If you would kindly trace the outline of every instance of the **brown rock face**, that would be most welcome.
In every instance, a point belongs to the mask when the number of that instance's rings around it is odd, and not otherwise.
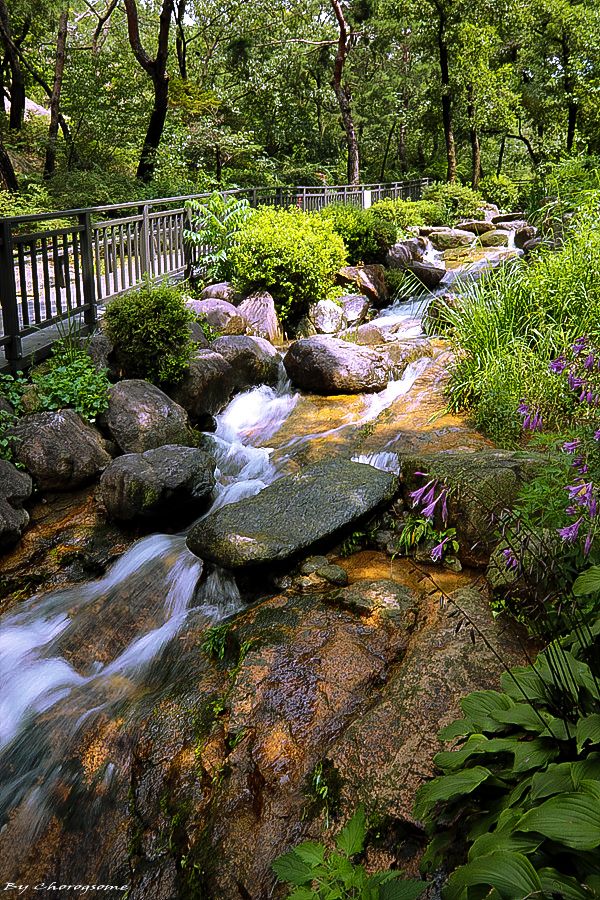
[[[124,452],[140,453],[168,444],[179,444],[186,445],[189,441],[189,424],[186,411],[156,386],[140,379],[123,380],[112,387],[110,391],[106,421],[113,438]]]
[[[348,266],[341,269],[338,275],[338,282],[342,285],[348,285],[355,286],[361,294],[366,295],[371,302],[378,308],[385,306],[390,296],[385,279],[385,268],[381,265],[375,264],[360,267]]]
[[[317,335],[296,341],[289,349],[284,359],[284,365],[288,374],[294,385],[304,390],[320,394],[331,394],[372,392],[382,390],[388,383],[390,376],[390,368],[385,357],[377,351],[358,346],[350,342],[324,335]]]
[[[216,414],[227,404],[234,390],[236,379],[234,370],[228,361],[219,353],[211,349],[198,351],[191,360],[189,371],[181,383],[171,389],[171,396],[180,406],[184,408],[194,422],[200,422],[204,417]]]
[[[104,469],[111,459],[105,448],[105,444],[99,432],[70,408],[54,412],[41,412],[22,417],[14,427],[15,445],[15,457],[29,471],[40,488],[47,490],[72,490],[92,480]]]

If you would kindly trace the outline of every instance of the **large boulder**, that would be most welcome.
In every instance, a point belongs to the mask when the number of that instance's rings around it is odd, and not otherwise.
[[[201,301],[211,299],[222,300],[234,305],[242,299],[232,283],[226,281],[209,285],[204,288],[201,293]]]
[[[426,241],[421,237],[416,237],[400,241],[393,245],[388,251],[386,259],[387,265],[391,268],[404,268],[406,264],[422,258],[426,248]]]
[[[404,266],[405,271],[410,272],[429,290],[435,289],[440,283],[447,273],[446,268],[424,261],[414,260]]]
[[[256,336],[264,338],[274,344],[281,342],[282,336],[281,329],[273,297],[267,291],[258,291],[245,298],[238,307],[240,314],[244,316],[248,326],[248,332]]]
[[[381,265],[376,264],[363,266],[348,266],[341,269],[337,277],[338,283],[344,286],[348,285],[357,288],[360,293],[366,295],[375,307],[381,308],[386,305],[390,297],[390,293],[385,280],[385,268]]]
[[[519,249],[524,249],[529,242],[535,239],[538,233],[538,229],[534,226],[526,223],[524,225],[515,231],[514,240],[515,246]]]
[[[265,384],[273,385],[278,382],[281,366],[281,357],[270,342],[263,338],[246,335],[221,337],[212,344],[212,350],[221,355],[232,368],[235,379],[236,386],[243,389],[247,386]]]
[[[332,394],[355,393],[379,391],[386,387],[390,377],[389,365],[385,357],[376,351],[357,346],[350,342],[323,335],[318,335],[313,337],[303,338],[293,343],[284,358],[284,366],[293,384],[303,390],[325,395]]]
[[[325,299],[319,301],[310,308],[309,313],[309,318],[314,325],[316,332],[320,334],[335,334],[344,328],[347,323],[343,308],[332,300]]]
[[[457,228],[463,231],[468,231],[478,236],[494,230],[495,226],[489,221],[473,220],[458,222]]]
[[[170,390],[171,398],[183,408],[194,422],[201,422],[205,417],[215,415],[226,405],[232,395],[236,385],[236,378],[234,370],[226,358],[211,345],[211,349],[198,351],[191,359],[188,373],[181,382]]]
[[[509,234],[507,230],[496,230],[483,234],[480,238],[481,245],[485,247],[507,247],[509,244]]]
[[[168,444],[177,444],[188,445],[190,438],[187,412],[155,385],[140,379],[132,379],[120,382],[112,387],[109,394],[109,406],[104,418],[112,436],[122,451],[128,453],[139,453]]]
[[[368,298],[361,294],[351,294],[340,297],[340,304],[347,321],[348,325],[358,325],[363,323],[366,319],[368,315],[370,307],[370,303]]]
[[[17,542],[20,538],[29,521],[28,512],[23,508],[23,504],[32,494],[32,481],[30,476],[18,470],[13,464],[8,461],[0,459],[0,551]]]
[[[429,235],[429,239],[436,250],[441,251],[465,246],[469,246],[475,241],[475,234],[470,231],[454,228],[433,228]]]
[[[246,332],[247,323],[243,316],[233,304],[221,299],[206,299],[204,300],[187,300],[187,306],[200,318],[205,319],[213,330],[221,334],[242,334]]]
[[[195,448],[168,445],[141,453],[127,454],[114,460],[105,470],[99,484],[99,498],[108,518],[113,520],[128,521],[139,519],[160,519],[176,517],[179,525],[188,516],[198,516],[207,504],[215,485],[215,460],[205,452]]]
[[[544,455],[520,451],[486,449],[474,452],[446,451],[404,458],[402,462],[403,489],[407,503],[411,504],[410,491],[423,486],[431,478],[435,478],[448,489],[448,522],[456,528],[459,545],[458,557],[464,564],[472,566],[486,566],[497,540],[493,524],[504,510],[512,508],[524,484],[532,480],[547,464]]]
[[[16,460],[30,472],[38,486],[42,489],[59,491],[72,489],[93,480],[108,464],[111,459],[100,433],[71,409],[64,409],[59,411],[35,413],[24,416],[16,423],[12,431],[14,439],[14,453]]]
[[[282,477],[257,495],[222,508],[209,515],[191,530],[187,540],[189,549],[205,560],[210,560],[227,569],[234,569],[273,564],[290,558],[334,536],[393,497],[397,486],[396,477],[370,466],[341,459],[320,463],[299,473]]]

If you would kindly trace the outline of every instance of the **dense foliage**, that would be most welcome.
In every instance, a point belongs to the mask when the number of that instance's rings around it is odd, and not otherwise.
[[[191,200],[186,203],[188,215],[188,227],[183,234],[189,246],[198,253],[198,262],[207,281],[217,282],[223,280],[228,280],[231,276],[230,252],[240,228],[252,213],[248,200],[232,196],[226,196],[214,191],[206,201]]]
[[[189,368],[190,357],[196,345],[191,338],[190,326],[194,318],[178,288],[163,283],[158,285],[147,284],[138,290],[117,297],[107,306],[104,318],[104,327],[114,345],[117,361],[126,377],[143,378],[160,385],[177,383],[184,377]]]
[[[377,214],[377,209],[363,209],[351,204],[333,204],[324,208],[318,215],[331,222],[336,233],[343,239],[349,262],[353,264],[385,263],[387,250],[396,242],[398,232],[395,224]]]
[[[346,252],[343,240],[335,231],[330,220],[321,216],[308,216],[295,208],[288,210],[278,208],[262,207],[243,224],[230,251],[234,280],[240,291],[267,290],[273,295],[281,322],[284,326],[296,323],[307,311],[309,304],[325,298],[334,286],[334,277],[346,261]]]

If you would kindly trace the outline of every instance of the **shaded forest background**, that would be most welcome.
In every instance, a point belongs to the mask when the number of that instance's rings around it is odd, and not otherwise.
[[[162,4],[137,0],[79,0],[69,5],[53,0],[0,0],[0,214],[202,191],[221,186],[389,181],[421,176],[462,181],[476,188],[495,183],[498,176],[522,183],[568,153],[592,157],[600,151],[600,12],[592,0],[400,0],[252,0],[162,0]]]

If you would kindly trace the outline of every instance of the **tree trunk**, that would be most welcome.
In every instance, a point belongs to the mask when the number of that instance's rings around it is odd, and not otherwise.
[[[0,181],[7,190],[11,192],[18,192],[18,183],[12,163],[3,145],[0,142]]]
[[[188,75],[187,58],[187,42],[183,25],[187,4],[187,0],[179,0],[176,9],[176,23],[177,27],[176,42],[176,51],[178,64],[180,75],[183,80],[187,80]]]
[[[65,64],[68,17],[69,13],[66,9],[61,12],[59,20],[56,49],[55,70],[54,80],[50,102],[50,120],[44,167],[44,177],[48,178],[53,174],[56,166],[56,149],[59,126],[60,110],[60,102]]]
[[[503,136],[500,144],[496,174],[498,177],[501,175],[505,149],[506,141],[506,136]]]
[[[359,145],[353,118],[350,91],[343,83],[344,68],[350,50],[352,38],[351,30],[346,20],[339,0],[330,0],[338,23],[339,36],[333,75],[331,83],[338,103],[344,129],[347,147],[347,179],[349,184],[358,184],[360,180],[360,166]]]
[[[156,155],[162,136],[168,108],[169,77],[166,69],[168,56],[170,27],[173,8],[171,0],[163,0],[160,17],[157,53],[154,60],[148,55],[141,42],[139,30],[139,20],[136,0],[125,0],[129,42],[137,61],[152,80],[154,91],[153,106],[136,174],[139,179],[147,183],[153,178],[156,162]]]
[[[392,140],[396,127],[396,122],[393,122],[388,133],[388,135],[381,164],[380,172],[379,176],[380,182],[383,182],[391,145]]]
[[[452,113],[452,101],[450,89],[449,64],[449,57],[446,39],[446,16],[440,5],[436,4],[439,16],[438,33],[438,45],[442,92],[442,115],[447,161],[447,181],[453,183],[456,179],[457,165]]]
[[[568,103],[567,141],[566,146],[567,152],[571,152],[573,148],[574,144],[575,135],[578,110],[578,105],[576,101],[571,98]]]
[[[9,124],[10,129],[19,131],[22,127],[25,114],[25,82],[17,48],[13,40],[9,14],[5,0],[0,0],[0,35],[5,51],[11,75],[10,98],[11,102]]]
[[[469,84],[468,91],[468,97],[467,114],[469,122],[469,134],[471,146],[472,166],[472,176],[471,185],[473,190],[477,190],[481,176],[481,152],[479,138],[475,120],[475,110],[473,86]]]

